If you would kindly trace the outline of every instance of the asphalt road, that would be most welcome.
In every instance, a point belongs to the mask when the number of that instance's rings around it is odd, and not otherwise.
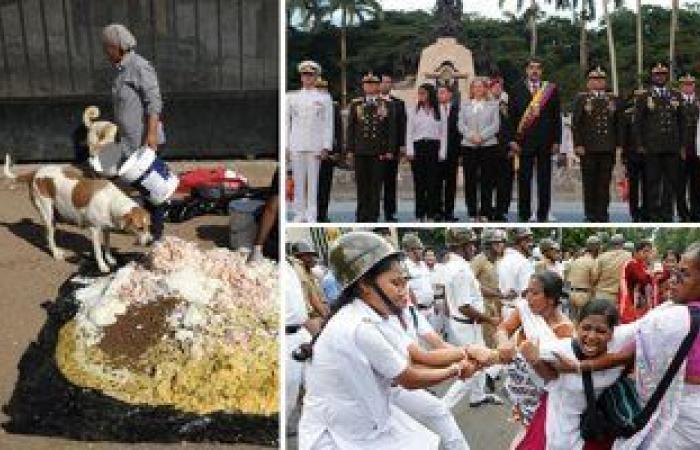
[[[583,222],[583,211],[581,202],[565,201],[561,201],[552,203],[551,214],[554,218],[548,222],[565,223],[576,223]],[[336,223],[355,222],[356,201],[352,200],[333,200],[329,207],[329,217],[331,221]],[[398,203],[398,211],[396,217],[399,223],[415,223],[415,203],[411,200],[400,199]],[[627,204],[620,202],[611,203],[609,211],[610,217],[610,223],[631,223],[632,219],[629,213]],[[467,214],[463,199],[457,199],[455,215],[460,223],[468,223]],[[517,213],[517,205],[513,201],[507,218],[510,224],[518,222]],[[291,205],[287,204],[288,220],[292,221]],[[383,222],[385,217],[381,216],[379,221]]]
[[[571,222],[584,222],[582,203],[569,201],[554,202],[550,211],[554,218],[550,222],[566,223]],[[329,208],[329,218],[334,222],[355,222],[356,201],[333,201]],[[609,211],[611,223],[621,223],[632,222],[626,203],[618,202],[611,204]],[[398,212],[396,217],[399,222],[415,222],[415,203],[411,200],[399,200],[398,205]],[[462,224],[468,221],[466,209],[463,200],[458,198],[455,215]],[[513,223],[518,222],[517,213],[517,205],[513,201],[508,216],[508,222]],[[379,220],[384,221],[383,216]]]
[[[507,401],[502,405],[485,405],[473,408],[468,405],[468,395],[452,410],[455,418],[466,438],[471,450],[508,450],[513,439],[520,427],[511,420],[510,406]],[[287,450],[298,450],[296,436],[287,436]],[[450,384],[446,384],[435,389],[437,395],[442,396]],[[500,396],[505,399],[505,395],[501,391],[501,383],[496,387]],[[291,420],[294,427],[299,417],[295,415]]]

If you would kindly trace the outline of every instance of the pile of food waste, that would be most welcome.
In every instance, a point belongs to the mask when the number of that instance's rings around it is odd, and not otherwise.
[[[61,317],[50,315],[37,347],[52,347],[51,367],[37,348],[29,348],[20,366],[20,378],[8,410],[18,433],[30,427],[43,434],[60,434],[89,439],[178,441],[183,440],[212,440],[230,442],[274,443],[277,439],[279,323],[278,269],[275,263],[268,260],[248,262],[246,253],[220,248],[203,251],[195,244],[171,236],[154,246],[140,262],[131,262],[111,275],[95,279],[71,292],[69,301],[59,298],[56,303],[62,305]],[[46,381],[37,379],[42,375],[53,385],[61,385],[60,393],[46,392],[46,396],[61,397],[65,422],[52,411],[44,415],[30,412],[29,404],[45,402],[28,394],[28,386],[47,391]],[[84,429],[55,433],[46,431],[71,423]],[[95,412],[93,418],[85,411],[74,410],[82,404]],[[109,407],[95,408],[96,401]],[[48,409],[56,409],[56,398]],[[97,426],[91,429],[91,418]]]

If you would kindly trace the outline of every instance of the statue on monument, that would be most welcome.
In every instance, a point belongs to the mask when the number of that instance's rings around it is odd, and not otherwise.
[[[461,0],[436,0],[435,15],[436,23],[435,30],[438,37],[455,37],[460,34],[463,25],[462,20],[463,4]]]

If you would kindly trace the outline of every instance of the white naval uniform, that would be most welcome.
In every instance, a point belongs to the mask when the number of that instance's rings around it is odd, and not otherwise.
[[[448,258],[444,265],[445,294],[449,311],[449,318],[447,328],[447,341],[456,346],[464,346],[468,344],[477,344],[484,345],[483,333],[481,324],[463,322],[470,320],[460,312],[459,307],[468,305],[480,312],[484,313],[484,302],[479,283],[475,277],[469,263],[462,257],[453,253],[449,253]],[[456,380],[444,395],[443,399],[449,408],[452,408],[470,391],[470,403],[482,402],[486,396],[485,391],[485,371],[480,371],[468,380]]]
[[[289,93],[287,97],[287,144],[290,154],[292,170],[294,181],[294,201],[292,207],[294,214],[294,221],[301,222],[315,222],[317,218],[317,197],[320,162],[319,156],[324,149],[330,151],[332,147],[333,137],[333,105],[330,95],[315,89],[303,89]]]
[[[424,261],[415,262],[407,258],[405,262],[410,278],[408,282],[408,286],[415,296],[417,308],[420,312],[427,319],[431,326],[434,324],[435,312],[434,306],[435,302],[433,289],[430,272]]]
[[[527,289],[531,277],[534,273],[534,265],[520,252],[512,248],[507,248],[502,259],[498,262],[497,269],[499,281],[499,289],[504,293],[514,290],[518,295],[511,306],[503,306],[502,317],[507,318],[514,309],[514,302],[519,299],[523,299],[521,293]]]
[[[384,319],[360,299],[355,299],[352,303],[342,308],[331,318],[314,346],[313,356],[306,373],[306,391],[299,428],[299,450],[337,449],[342,450],[436,450],[438,445],[438,437],[392,404],[391,395],[393,380],[407,368],[409,361],[391,343],[401,341],[393,326],[381,325],[389,319]]]
[[[295,333],[285,335],[285,346],[286,364],[285,369],[286,405],[286,420],[288,420],[292,411],[296,407],[300,389],[303,383],[303,374],[304,364],[293,359],[292,352],[302,344],[311,340],[309,332],[303,326]],[[302,325],[308,320],[308,316],[301,284],[295,271],[285,258],[282,263],[284,272],[285,286],[285,326],[295,326]]]
[[[409,390],[399,386],[394,386],[391,391],[391,401],[404,412],[424,425],[440,437],[440,449],[445,450],[469,450],[469,446],[454,417],[444,401],[423,389]],[[402,314],[406,329],[404,330],[396,316],[390,317],[390,322],[401,333],[406,335],[408,340],[402,343],[404,348],[400,350],[408,358],[408,346],[412,343],[417,343],[420,337],[435,332],[425,317],[412,304],[403,309]]]

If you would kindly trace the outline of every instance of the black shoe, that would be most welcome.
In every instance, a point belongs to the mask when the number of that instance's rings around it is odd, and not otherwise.
[[[386,216],[385,221],[386,222],[391,222],[393,223],[398,222],[397,218],[395,216],[391,215],[390,216]]]
[[[453,215],[454,214],[444,215],[443,220],[446,222],[456,222],[459,220]]]
[[[495,380],[488,374],[486,374],[486,380],[485,385],[487,392],[492,393],[496,392],[495,391]]]

